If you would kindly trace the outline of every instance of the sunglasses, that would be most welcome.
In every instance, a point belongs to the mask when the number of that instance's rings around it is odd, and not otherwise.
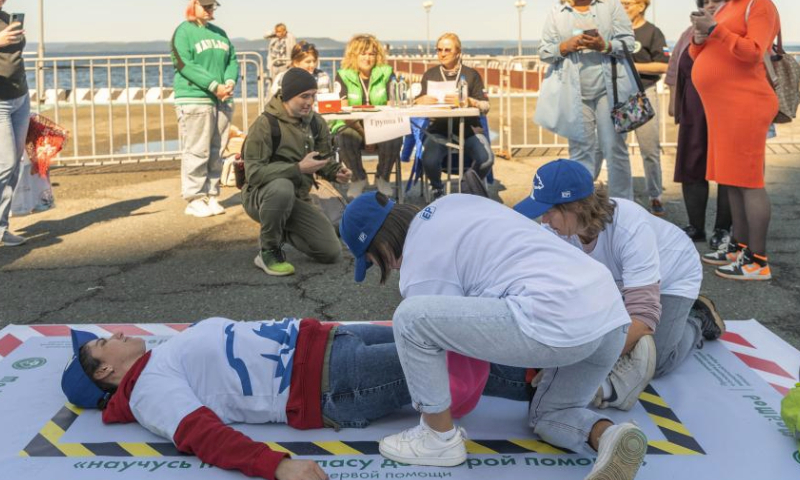
[[[454,51],[452,48],[438,48],[435,50],[439,53],[450,53]]]

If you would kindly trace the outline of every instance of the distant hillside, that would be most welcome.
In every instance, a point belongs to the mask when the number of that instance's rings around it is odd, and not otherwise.
[[[159,53],[168,52],[170,47],[168,39],[161,41],[135,42],[72,42],[64,43],[60,42],[46,43],[46,49],[47,53],[61,54],[75,52],[92,54],[97,53],[110,54],[143,53]],[[266,44],[264,39],[256,39],[252,40],[241,38],[232,39],[237,50],[242,51],[265,50]],[[320,50],[344,48],[345,43],[328,38],[308,38],[307,41],[314,44]],[[36,51],[37,47],[36,42],[29,42],[26,47],[27,51]]]

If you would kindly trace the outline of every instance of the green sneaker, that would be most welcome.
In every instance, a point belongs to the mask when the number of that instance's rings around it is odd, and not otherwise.
[[[276,276],[286,276],[294,274],[295,272],[294,266],[287,262],[283,251],[279,248],[276,249],[262,250],[260,254],[255,257],[254,261],[255,265],[269,275]]]

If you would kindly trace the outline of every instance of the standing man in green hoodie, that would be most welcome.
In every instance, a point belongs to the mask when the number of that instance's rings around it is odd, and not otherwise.
[[[352,171],[333,159],[330,133],[325,120],[312,109],[318,87],[315,78],[308,71],[293,67],[283,75],[280,92],[269,101],[264,111],[250,127],[243,149],[246,182],[242,190],[242,203],[247,214],[261,224],[260,251],[254,261],[255,265],[269,275],[279,276],[292,275],[296,269],[286,261],[282,246],[286,240],[300,251],[319,263],[334,263],[341,257],[341,244],[332,225],[319,208],[310,203],[310,188],[315,185],[314,174],[331,181],[349,183]]]
[[[181,166],[182,196],[188,203],[184,213],[197,217],[206,217],[224,213],[224,209],[218,202],[222,166],[221,151],[227,143],[233,108],[233,93],[239,73],[239,67],[234,48],[224,31],[209,22],[214,19],[214,12],[220,4],[213,0],[190,0],[186,10],[186,21],[180,24],[173,35],[171,47],[175,76],[174,82],[175,102],[183,151]]]

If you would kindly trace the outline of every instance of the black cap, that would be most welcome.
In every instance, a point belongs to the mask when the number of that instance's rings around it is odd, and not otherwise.
[[[316,80],[312,74],[305,70],[300,68],[295,67],[287,70],[282,79],[281,86],[282,97],[284,102],[289,100],[300,94],[309,90],[314,90],[318,89]]]

